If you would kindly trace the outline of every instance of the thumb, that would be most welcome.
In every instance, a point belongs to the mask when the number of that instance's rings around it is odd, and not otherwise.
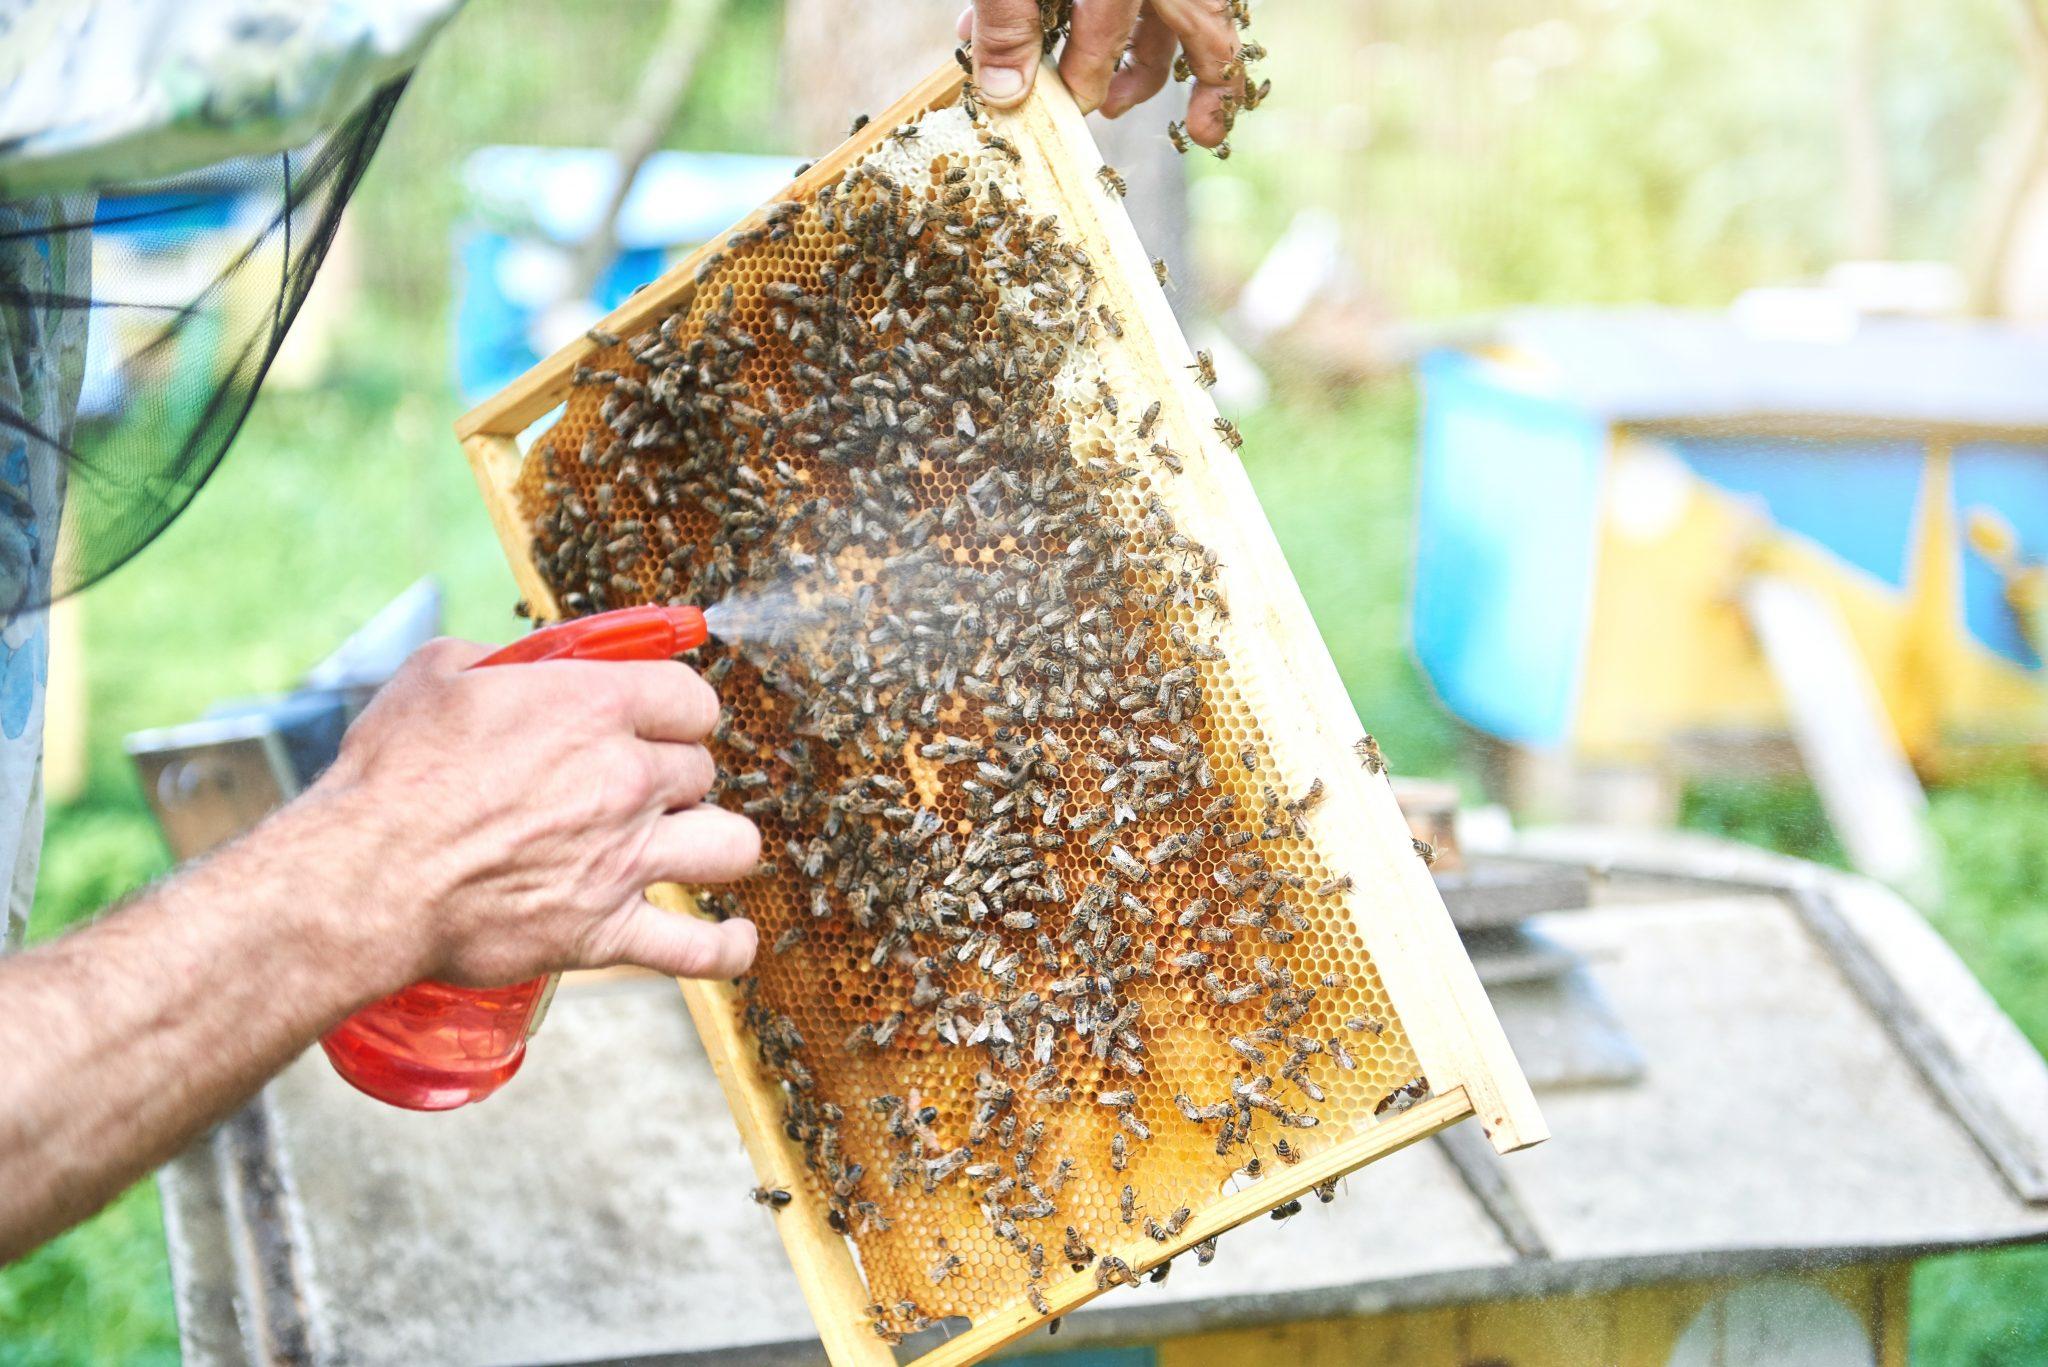
[[[985,103],[998,107],[1009,107],[1021,101],[1033,81],[1043,49],[1043,32],[1036,0],[974,0],[971,33],[976,84]]]
[[[642,899],[625,909],[623,917],[606,937],[605,957],[612,963],[631,963],[679,978],[731,979],[746,971],[754,960],[759,935],[752,921],[741,919],[713,922],[686,912],[666,911]]]

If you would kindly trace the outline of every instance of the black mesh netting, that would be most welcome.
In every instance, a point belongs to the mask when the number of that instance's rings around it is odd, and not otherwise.
[[[331,243],[340,214],[381,138],[404,82],[385,87],[349,120],[309,146],[271,156],[238,160],[149,185],[104,189],[90,218],[0,233],[0,238],[65,239],[70,251],[92,251],[91,289],[82,297],[27,283],[0,270],[0,309],[28,321],[0,331],[0,346],[35,345],[61,335],[65,315],[84,316],[88,358],[76,418],[67,435],[61,417],[29,414],[0,392],[0,449],[9,456],[7,516],[28,516],[19,487],[61,488],[61,513],[54,537],[43,524],[32,529],[26,554],[0,555],[0,618],[94,584],[149,544],[194,498],[234,439]]]

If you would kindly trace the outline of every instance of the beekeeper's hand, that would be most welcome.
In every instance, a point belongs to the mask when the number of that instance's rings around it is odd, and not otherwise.
[[[502,985],[562,967],[634,962],[679,975],[731,977],[751,963],[757,938],[750,922],[714,924],[647,905],[640,889],[664,879],[706,883],[738,878],[756,865],[760,837],[749,820],[700,804],[714,773],[704,744],[719,710],[712,689],[682,664],[557,662],[460,672],[487,652],[482,646],[443,640],[420,650],[350,730],[336,764],[308,791],[249,832],[86,926],[0,963],[0,1264],[79,1220],[221,1118],[351,1012],[424,976]]]
[[[380,928],[416,975],[481,985],[510,983],[556,968],[635,963],[681,977],[730,978],[747,969],[756,950],[756,928],[744,919],[717,923],[651,906],[641,891],[656,882],[721,883],[745,876],[757,865],[761,836],[750,819],[701,802],[715,775],[705,744],[719,714],[717,695],[692,669],[675,662],[554,662],[466,671],[488,648],[445,639],[419,650],[349,730],[336,762],[309,795],[345,820],[377,831]]]
[[[1112,119],[1153,97],[1169,79],[1177,50],[1185,53],[1196,84],[1186,117],[1189,137],[1207,148],[1220,144],[1227,132],[1222,98],[1242,91],[1242,75],[1234,63],[1240,37],[1223,0],[1075,0],[1070,32],[1057,69],[1084,112],[1099,110]],[[959,20],[959,36],[971,39],[977,86],[988,104],[1005,108],[1021,100],[1035,75],[1043,46],[1037,0],[976,0]]]

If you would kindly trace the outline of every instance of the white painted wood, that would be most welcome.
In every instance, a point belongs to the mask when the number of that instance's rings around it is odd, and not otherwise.
[[[1927,887],[1934,868],[1924,822],[1926,799],[1861,657],[1838,615],[1815,591],[1785,579],[1759,575],[1746,582],[1740,597],[1790,712],[1795,742],[1846,853],[1857,869],[1900,887]]]

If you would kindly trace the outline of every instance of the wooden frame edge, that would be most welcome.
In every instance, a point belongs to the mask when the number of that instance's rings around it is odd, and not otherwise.
[[[1375,830],[1390,832],[1390,848],[1350,835],[1331,842],[1372,847],[1378,866],[1359,871],[1395,887],[1401,904],[1435,908],[1435,914],[1378,924],[1353,916],[1426,1074],[1438,1088],[1463,1087],[1494,1148],[1504,1153],[1541,1143],[1550,1133],[1426,867],[1411,851],[1407,827],[1388,785],[1347,764],[1326,778],[1369,817]],[[991,119],[1036,125],[1032,140],[1061,142],[1071,155],[1049,168],[1066,203],[1086,206],[1092,222],[1070,225],[1084,236],[1095,234],[1116,259],[1119,269],[1102,273],[1103,284],[1128,309],[1162,354],[1188,354],[1187,344],[1162,290],[1152,283],[1150,261],[1126,213],[1106,208],[1083,168],[1101,158],[1083,117],[1055,71],[1042,67],[1031,97],[1013,111],[991,113]],[[1279,628],[1271,634],[1279,657],[1271,671],[1290,680],[1308,715],[1347,716],[1365,733],[1331,658],[1318,631],[1269,526],[1261,516],[1250,569]],[[1184,429],[1203,434],[1200,456],[1221,498],[1241,506],[1260,506],[1241,459],[1210,432],[1218,414],[1207,392],[1185,375],[1168,375],[1169,393],[1160,397],[1181,407]]]
[[[1453,1087],[1290,1167],[1267,1167],[1267,1176],[1201,1209],[1176,1238],[1161,1244],[1140,1233],[1108,1253],[1122,1260],[1139,1275],[1291,1200],[1298,1199],[1322,1183],[1344,1175],[1432,1135],[1474,1114],[1471,1100],[1463,1087]],[[1105,1292],[1096,1287],[1092,1270],[1051,1283],[1044,1292],[1051,1314],[1041,1314],[1027,1303],[1012,1304],[912,1361],[907,1367],[962,1367],[1022,1337],[1048,1320],[1071,1312]]]
[[[865,1306],[872,1297],[847,1239],[829,1229],[826,1203],[817,1195],[803,1167],[800,1150],[784,1136],[781,1098],[752,1066],[752,1052],[742,1028],[736,989],[730,983],[677,979],[682,995],[761,1186],[790,1193],[788,1206],[770,1213],[828,1356],[835,1367],[896,1367],[897,1357],[859,1318],[847,1318],[847,1311]],[[653,904],[683,914],[698,914],[693,900],[680,886],[660,885],[647,893]]]

